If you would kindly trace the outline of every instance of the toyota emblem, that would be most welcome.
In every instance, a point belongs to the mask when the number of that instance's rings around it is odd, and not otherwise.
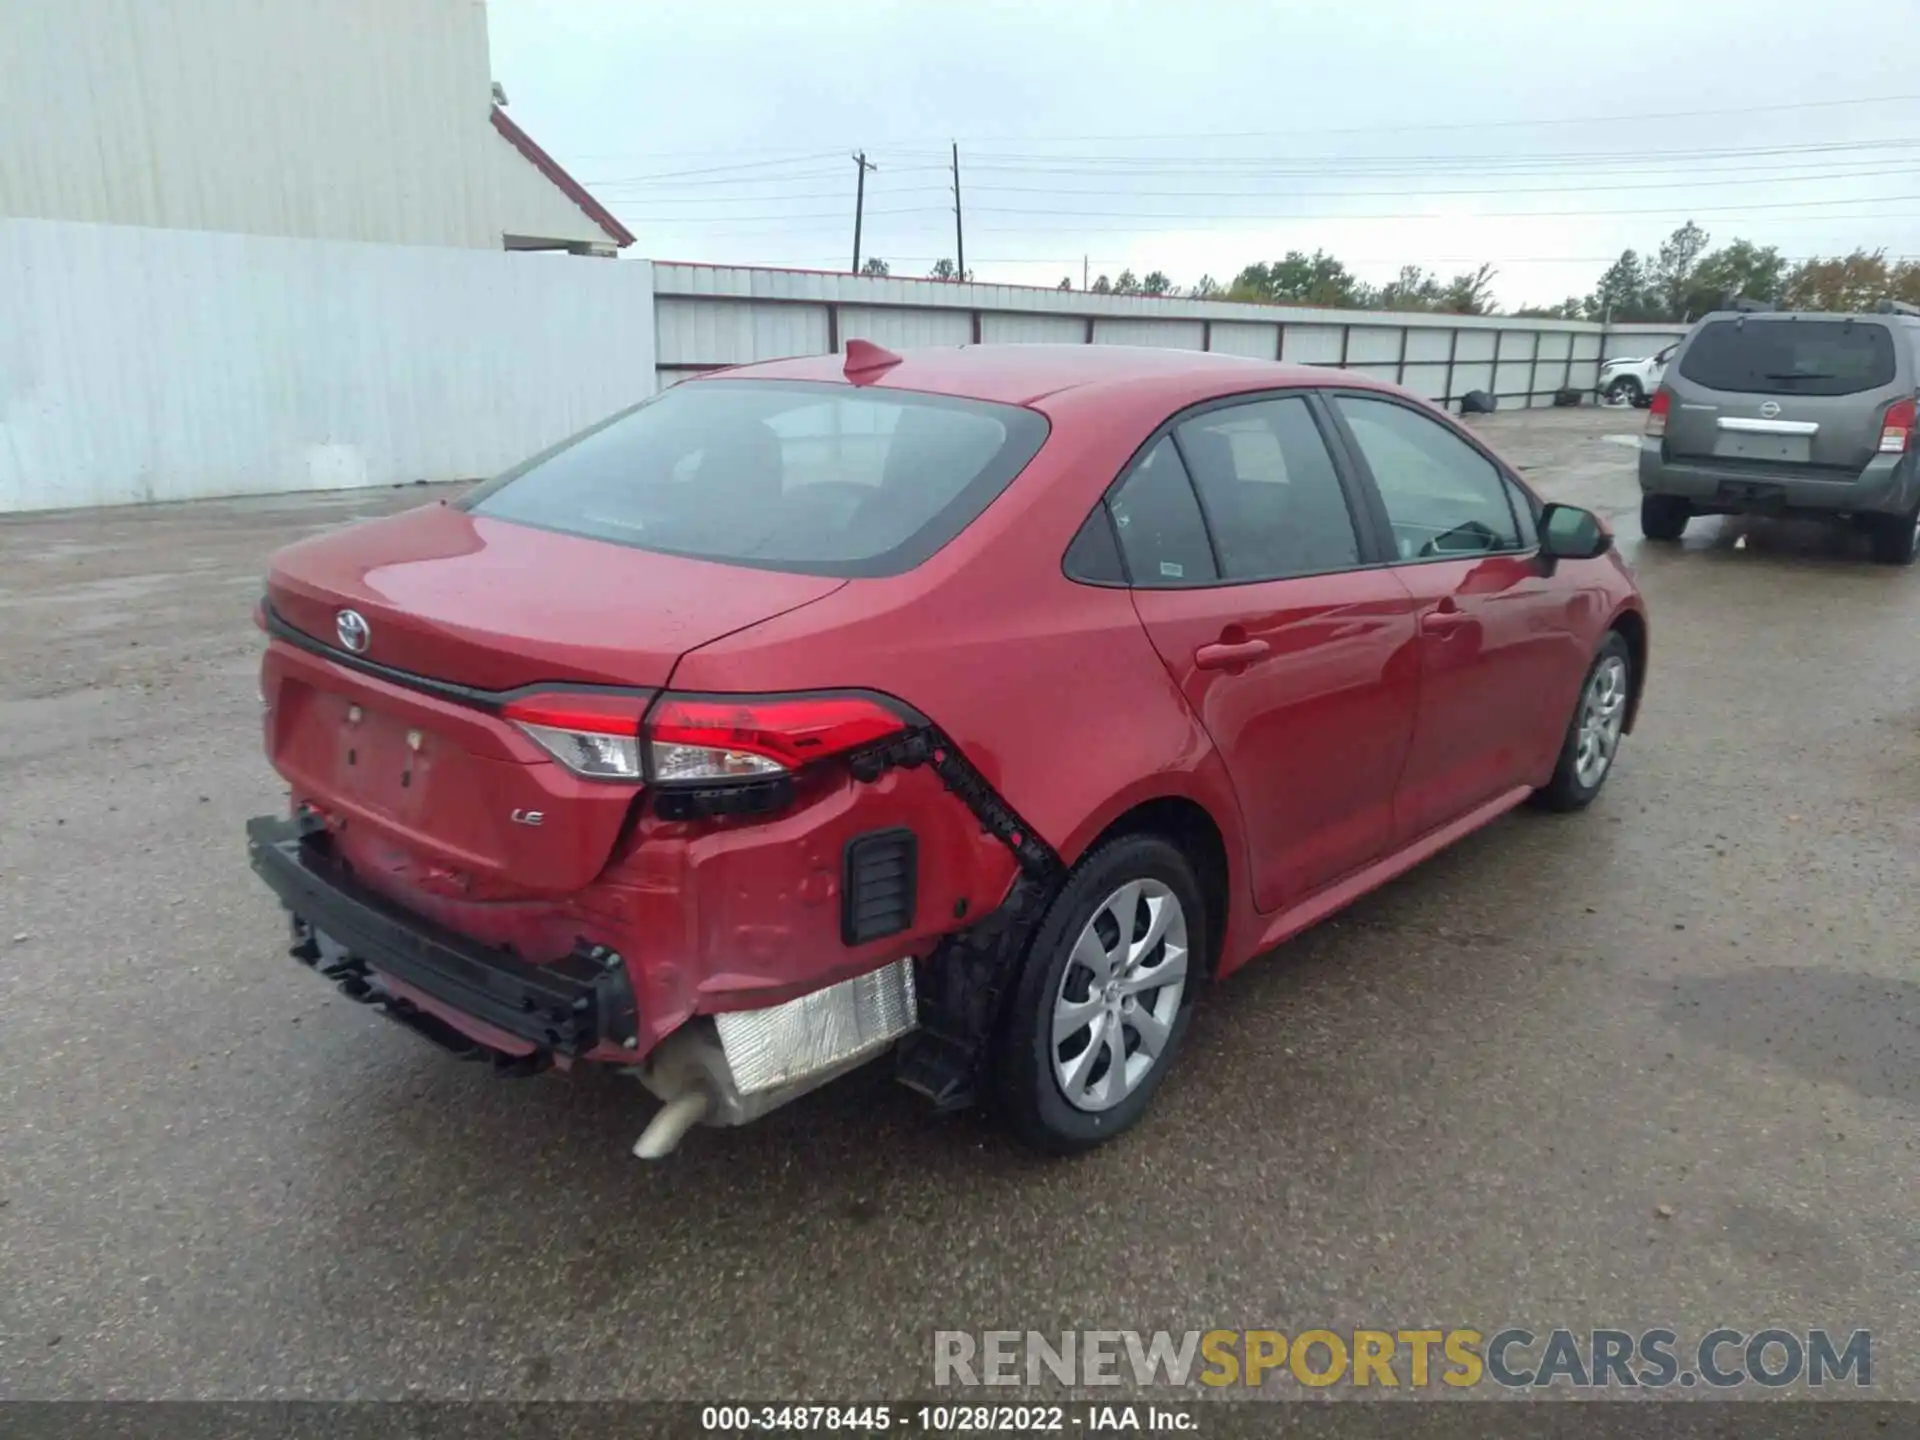
[[[343,648],[354,654],[364,653],[370,642],[370,628],[367,621],[356,610],[346,609],[339,612],[336,617],[336,633]]]
[[[1775,418],[1781,413],[1781,407],[1777,401],[1767,400],[1760,407],[1760,414],[1766,418]]]

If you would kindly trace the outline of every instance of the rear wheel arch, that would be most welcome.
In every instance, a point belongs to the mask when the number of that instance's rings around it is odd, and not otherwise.
[[[1155,834],[1175,845],[1189,861],[1199,882],[1204,906],[1207,947],[1204,970],[1209,977],[1216,968],[1228,926],[1232,884],[1227,842],[1217,821],[1203,804],[1185,795],[1164,795],[1138,802],[1111,821],[1074,858],[1093,853],[1111,840],[1129,834]]]

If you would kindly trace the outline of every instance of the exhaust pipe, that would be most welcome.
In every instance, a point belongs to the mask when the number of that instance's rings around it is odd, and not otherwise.
[[[659,1159],[671,1153],[695,1124],[742,1125],[873,1059],[915,1026],[917,1015],[911,958],[769,1008],[698,1018],[667,1037],[642,1064],[629,1071],[664,1103],[631,1150],[640,1159]]]
[[[631,1153],[637,1158],[651,1160],[664,1158],[676,1148],[689,1130],[706,1116],[711,1104],[710,1096],[705,1090],[690,1090],[679,1095],[662,1106],[634,1145]]]

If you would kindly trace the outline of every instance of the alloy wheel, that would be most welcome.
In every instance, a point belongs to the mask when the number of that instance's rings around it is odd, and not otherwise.
[[[1073,946],[1054,1004],[1050,1049],[1056,1083],[1065,1099],[1078,1110],[1096,1112],[1112,1108],[1134,1092],[1155,1068],[1168,1046],[1186,984],[1189,960],[1187,917],[1174,891],[1156,879],[1140,879],[1123,884],[1097,906]]]
[[[1606,655],[1596,667],[1586,686],[1582,699],[1575,758],[1575,774],[1580,784],[1589,789],[1598,785],[1605,775],[1616,752],[1623,727],[1628,694],[1626,663],[1617,655]]]

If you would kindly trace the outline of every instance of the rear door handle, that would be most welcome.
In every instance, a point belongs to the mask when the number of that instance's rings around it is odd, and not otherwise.
[[[1238,642],[1219,642],[1200,646],[1195,653],[1195,666],[1204,669],[1230,669],[1242,667],[1267,656],[1270,650],[1268,643],[1261,639],[1250,639]]]

